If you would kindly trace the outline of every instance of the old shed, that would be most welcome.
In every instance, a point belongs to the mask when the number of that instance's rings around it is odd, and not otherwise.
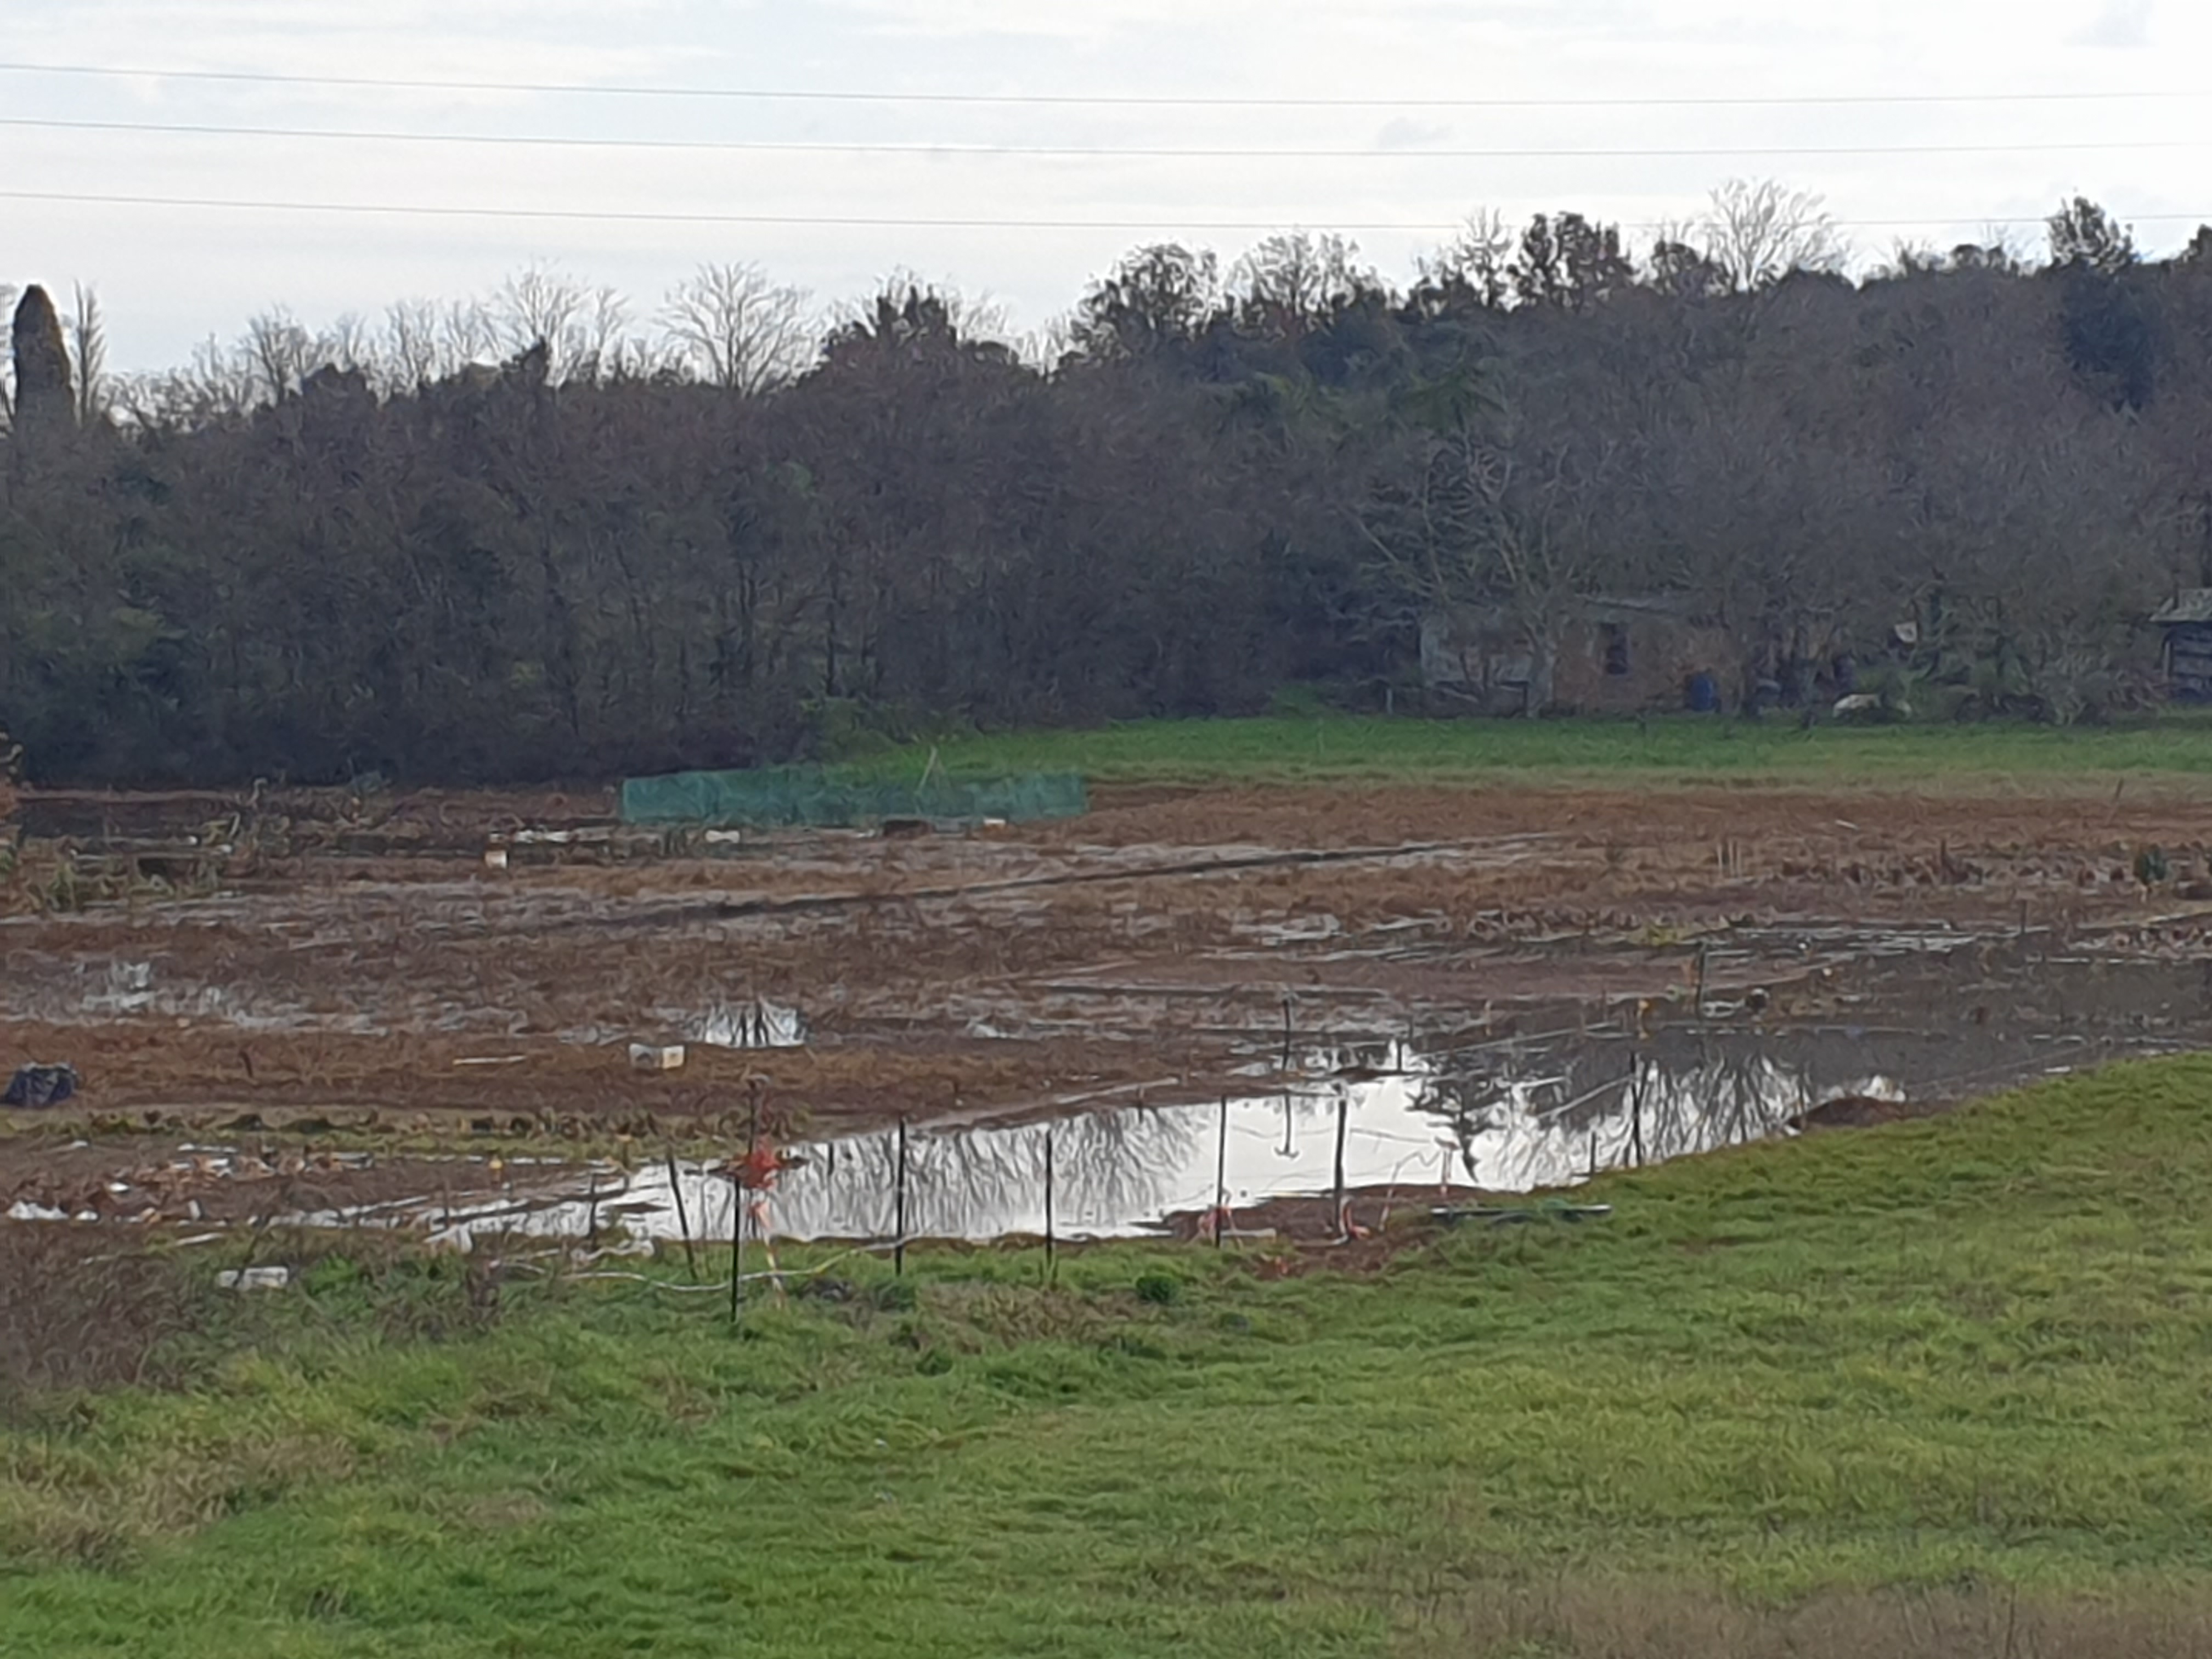
[[[2212,587],[2181,590],[2152,613],[2149,621],[2164,630],[2162,666],[2172,697],[2185,701],[2212,701]]]
[[[1430,612],[1421,619],[1420,661],[1425,684],[1491,714],[1517,714],[1534,703],[1585,712],[1620,714],[1680,706],[1689,678],[1717,670],[1730,658],[1727,640],[1688,595],[1657,594],[1578,596],[1565,606],[1557,635],[1558,653],[1548,696],[1532,698],[1530,683],[1534,666],[1527,638],[1503,610],[1473,607]]]

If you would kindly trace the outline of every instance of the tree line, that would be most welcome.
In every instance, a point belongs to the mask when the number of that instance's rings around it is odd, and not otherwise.
[[[482,302],[395,306],[381,320],[313,331],[279,312],[166,374],[108,374],[97,301],[27,289],[16,307],[0,467],[0,716],[34,778],[148,782],[348,778],[502,781],[763,762],[836,751],[866,732],[1250,711],[1294,683],[1358,706],[1451,708],[1419,673],[1424,619],[1479,614],[1527,659],[1526,713],[1557,707],[1548,669],[1580,605],[1605,594],[1667,595],[1709,628],[1724,702],[1816,706],[1854,656],[1918,683],[1922,705],[2070,721],[2156,694],[2150,608],[2180,587],[2212,585],[2212,228],[2158,261],[2094,202],[2064,204],[2038,258],[2002,244],[1900,250],[1856,278],[1818,202],[1769,183],[1717,190],[1708,216],[1632,251],[1617,228],[1566,211],[1514,228],[1483,216],[1399,285],[1340,236],[1285,234],[1230,264],[1176,244],[1139,247],[1091,286],[1049,336],[1017,348],[951,294],[899,280],[828,326],[753,266],[702,267],[641,328],[613,293],[534,270]]]

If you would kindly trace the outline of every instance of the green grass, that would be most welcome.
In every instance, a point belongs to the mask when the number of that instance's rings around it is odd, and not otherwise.
[[[1443,1609],[1494,1583],[1544,1586],[1579,1576],[1705,1587],[1760,1605],[1883,1587],[2017,1586],[2038,1604],[2212,1597],[2212,1060],[2191,1058],[2063,1080],[1939,1121],[1764,1146],[1603,1181],[1610,1223],[1449,1234],[1376,1276],[1268,1279],[1233,1251],[1124,1246],[1073,1255],[1048,1291],[1035,1252],[919,1252],[908,1308],[874,1262],[848,1262],[854,1297],[759,1309],[735,1337],[715,1301],[621,1282],[514,1291],[496,1323],[438,1333],[451,1266],[363,1277],[338,1260],[212,1343],[191,1389],[48,1398],[33,1425],[0,1431],[0,1653],[198,1655],[1108,1655],[1471,1652]]]
[[[2194,780],[2212,773],[2212,719],[2192,711],[2174,711],[2122,726],[2063,729],[2021,724],[1797,726],[1794,720],[1668,716],[1648,720],[1442,720],[1333,714],[1131,722],[1089,730],[1028,731],[921,743],[857,763],[869,775],[920,776],[933,748],[952,776],[1073,770],[1101,783],[1271,783],[1332,781],[1475,781],[1495,778],[1695,782],[1735,781],[1851,786],[1948,782],[1991,787],[2014,778],[2042,789],[2057,782],[2094,789],[2127,775],[2171,775]]]

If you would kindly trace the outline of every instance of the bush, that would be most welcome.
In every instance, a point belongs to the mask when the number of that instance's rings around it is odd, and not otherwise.
[[[1157,1305],[1170,1304],[1179,1300],[1182,1293],[1182,1281],[1172,1274],[1164,1272],[1154,1271],[1140,1274],[1134,1282],[1135,1293],[1140,1301]]]
[[[88,1231],[62,1224],[0,1222],[0,1424],[19,1418],[44,1393],[177,1381],[188,1367],[183,1348],[208,1324],[215,1306],[213,1287],[164,1252],[96,1248]]]

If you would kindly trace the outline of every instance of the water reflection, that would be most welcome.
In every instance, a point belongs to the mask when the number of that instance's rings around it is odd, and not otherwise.
[[[1475,1059],[1417,1058],[1394,1072],[1381,1052],[1314,1057],[1279,1091],[1215,1104],[1104,1111],[1054,1121],[904,1135],[894,1131],[803,1146],[749,1220],[748,1231],[780,1238],[884,1240],[904,1237],[979,1241],[1044,1232],[1049,1138],[1054,1229],[1064,1238],[1131,1236],[1158,1231],[1169,1216],[1208,1210],[1220,1193],[1233,1211],[1276,1198],[1330,1194],[1340,1171],[1347,1189],[1392,1188],[1412,1199],[1449,1185],[1513,1193],[1574,1184],[1598,1170],[1692,1155],[1788,1132],[1809,1107],[1843,1093],[1896,1097],[1896,1085],[1864,1067],[1863,1043],[1839,1042],[1833,1066],[1784,1060],[1756,1044],[1698,1038],[1648,1048],[1583,1039],[1566,1051],[1540,1042],[1498,1046]],[[602,1190],[557,1197],[520,1216],[509,1204],[453,1213],[445,1231],[462,1241],[480,1230],[579,1236],[616,1222],[644,1237],[729,1238],[743,1216],[730,1182],[702,1165],[607,1172]]]
[[[1632,1051],[1616,1058],[1608,1073],[1601,1060],[1572,1066],[1550,1079],[1476,1078],[1440,1083],[1431,1103],[1453,1116],[1462,1152],[1460,1169],[1467,1183],[1491,1190],[1519,1192],[1570,1184],[1597,1171],[1695,1155],[1785,1133],[1817,1103],[1844,1095],[1899,1099],[1903,1091],[1879,1073],[1840,1074],[1825,1080],[1758,1050],[1723,1048],[1683,1061]]]

